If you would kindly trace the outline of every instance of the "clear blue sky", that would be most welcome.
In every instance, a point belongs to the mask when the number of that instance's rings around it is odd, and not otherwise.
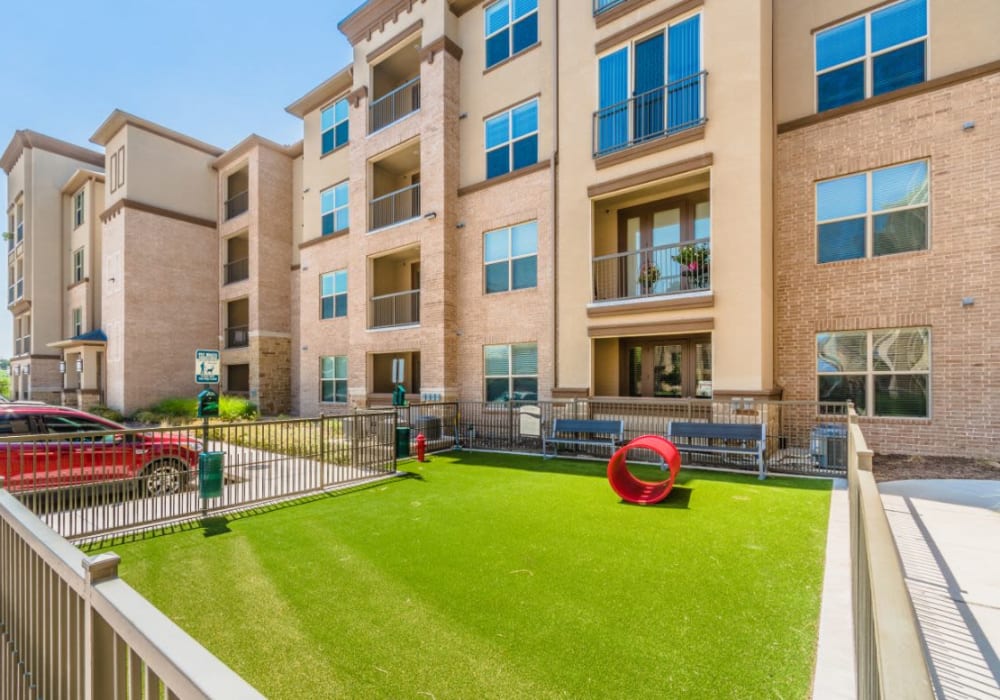
[[[170,2],[93,0],[85,3],[51,0],[44,2],[4,2],[3,50],[0,54],[0,83],[3,87],[0,114],[0,153],[17,129],[27,128],[95,149],[88,138],[116,107],[226,149],[254,132],[284,144],[301,139],[301,121],[283,111],[284,107],[351,62],[351,47],[336,27],[362,0],[174,0]],[[5,308],[0,319],[0,358],[12,354],[12,318]],[[0,265],[1,289],[7,290],[6,265]],[[0,169],[0,185],[6,210],[6,178]]]

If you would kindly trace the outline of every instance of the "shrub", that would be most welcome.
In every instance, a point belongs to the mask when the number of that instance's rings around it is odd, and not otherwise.
[[[137,422],[180,424],[197,420],[197,408],[198,402],[196,398],[178,398],[166,398],[151,407],[137,413],[134,417]],[[219,418],[226,421],[253,420],[257,418],[258,412],[256,404],[241,397],[222,395],[219,401]]]
[[[225,420],[255,420],[258,416],[258,410],[256,404],[240,397],[224,395],[220,397],[219,406],[219,417]]]
[[[120,423],[124,422],[125,418],[122,413],[112,408],[101,405],[97,405],[90,408],[89,411],[92,414],[97,415],[109,420]]]

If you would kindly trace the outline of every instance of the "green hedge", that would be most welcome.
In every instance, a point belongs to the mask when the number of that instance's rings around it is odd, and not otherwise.
[[[185,421],[197,419],[197,399],[193,397],[167,398],[148,408],[136,413],[134,419],[140,422],[147,423]],[[241,397],[222,395],[219,401],[219,418],[227,421],[246,420],[252,420],[258,418],[258,409],[255,403]]]

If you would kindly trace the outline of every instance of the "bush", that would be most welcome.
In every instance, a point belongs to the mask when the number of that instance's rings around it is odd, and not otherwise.
[[[134,418],[137,422],[152,423],[159,423],[164,422],[174,424],[197,420],[197,398],[191,398],[167,398],[148,408],[137,413]],[[258,410],[256,404],[241,397],[222,395],[219,401],[219,418],[226,421],[253,420],[258,417]]]
[[[124,422],[125,418],[122,413],[112,408],[101,405],[96,405],[89,408],[88,412],[112,421],[120,423]]]
[[[255,420],[258,416],[258,410],[256,404],[246,399],[239,397],[222,395],[220,398],[219,405],[219,417],[225,420]]]

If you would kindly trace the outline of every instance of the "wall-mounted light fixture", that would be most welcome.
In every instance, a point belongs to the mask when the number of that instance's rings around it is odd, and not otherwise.
[[[65,374],[66,369],[66,365],[65,361],[60,360],[58,364],[58,369],[61,374]]]
[[[424,215],[424,219],[430,220],[435,219],[437,215],[436,212],[431,211]]]
[[[83,359],[82,357],[78,357],[75,364],[76,370],[79,374],[83,372]]]
[[[965,131],[969,131],[974,129],[976,125],[975,121],[967,121],[963,123],[962,128]]]
[[[970,307],[974,305],[975,301],[974,297],[963,297],[961,301],[962,307]]]
[[[22,368],[22,372],[25,376],[30,374],[30,365],[24,365]]]

